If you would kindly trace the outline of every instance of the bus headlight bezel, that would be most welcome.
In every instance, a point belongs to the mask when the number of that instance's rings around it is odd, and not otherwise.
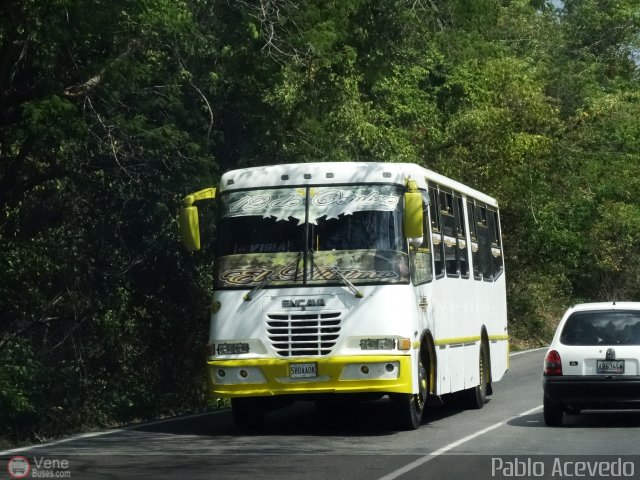
[[[217,355],[232,355],[245,354],[250,352],[250,347],[249,343],[243,342],[237,342],[233,343],[221,343],[217,345]]]
[[[395,339],[391,338],[366,338],[360,340],[360,346],[361,350],[391,350],[395,349],[396,345]]]

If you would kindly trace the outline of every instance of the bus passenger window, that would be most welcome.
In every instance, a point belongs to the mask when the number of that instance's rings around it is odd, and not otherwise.
[[[453,206],[453,197],[450,191],[439,190],[440,208],[440,220],[443,236],[443,241],[445,260],[445,265],[447,276],[451,277],[455,277],[459,276],[457,253],[457,247],[455,221]]]
[[[474,280],[482,280],[482,275],[480,267],[479,252],[479,246],[477,236],[477,227],[475,219],[475,202],[471,200],[467,200],[467,212],[471,246],[471,258],[473,266]]]
[[[438,197],[436,188],[429,186],[429,192],[430,206],[429,210],[431,219],[431,234],[433,246],[434,266],[434,272],[437,279],[444,275],[444,247],[441,228],[441,224],[440,211]]]
[[[485,206],[476,204],[475,215],[476,213],[476,231],[478,239],[479,253],[479,265],[484,281],[493,281],[494,274],[493,267],[493,263],[491,253],[491,246],[490,231],[487,222],[487,210]]]
[[[423,215],[423,227],[424,231],[423,242],[417,250],[411,252],[411,275],[414,285],[418,285],[430,282],[433,277],[433,270],[431,252],[431,224],[427,215]],[[423,196],[423,210],[425,210],[429,200],[427,196],[426,192],[422,192]]]
[[[493,210],[489,210],[488,223],[491,241],[491,253],[493,269],[493,275],[495,279],[502,273],[503,267],[503,261],[501,245],[499,222],[498,212]]]
[[[467,244],[466,237],[465,220],[463,208],[463,200],[457,193],[454,197],[454,213],[456,225],[457,249],[457,258],[459,271],[462,278],[469,278],[469,269],[467,255]]]
[[[440,220],[438,204],[438,200],[437,193],[435,187],[429,187],[429,206],[432,230],[435,232],[440,232]]]

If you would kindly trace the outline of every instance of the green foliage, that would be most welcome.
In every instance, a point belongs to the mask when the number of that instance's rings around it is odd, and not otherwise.
[[[0,321],[1,397],[0,424],[14,442],[53,436],[88,425],[104,425],[204,407],[202,359],[210,278],[199,262],[178,255],[175,208],[184,193],[214,180],[216,169],[211,146],[212,103],[202,92],[210,92],[210,70],[203,61],[212,57],[214,45],[204,42],[190,6],[174,2],[151,2],[147,5],[114,2],[98,7],[68,1],[52,15],[45,2],[31,2],[32,10],[15,5],[13,19],[2,24],[4,78],[0,79],[8,106],[0,120],[0,204],[3,219],[0,229]],[[15,22],[40,26],[32,31],[29,44]],[[67,55],[58,59],[59,44]]]
[[[640,147],[638,67],[639,15],[633,0],[564,1],[562,10],[541,0],[421,1],[390,0],[222,2],[214,0],[119,0],[97,4],[78,1],[13,0],[0,20],[0,430],[10,443],[42,439],[90,426],[106,425],[225,405],[204,398],[203,344],[206,336],[214,228],[212,209],[204,208],[205,252],[196,256],[181,251],[175,218],[183,194],[213,184],[223,170],[260,164],[326,160],[366,160],[419,163],[490,193],[500,201],[507,263],[510,326],[518,345],[543,345],[563,309],[573,301],[602,299],[640,300],[640,213],[638,164]]]

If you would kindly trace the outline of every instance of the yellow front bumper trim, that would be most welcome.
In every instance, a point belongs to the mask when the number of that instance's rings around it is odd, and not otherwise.
[[[208,378],[211,397],[226,398],[249,396],[263,396],[297,394],[336,393],[412,393],[411,355],[375,355],[373,356],[345,356],[326,358],[298,358],[288,360],[276,359],[216,360],[208,360]],[[293,363],[317,363],[317,376],[312,378],[290,378],[289,365]],[[220,379],[218,371],[239,371],[239,369],[249,372],[249,377],[255,373],[255,384],[248,380],[240,380],[236,383]],[[391,363],[398,371],[390,375],[378,367],[384,367]],[[368,374],[359,374],[358,379],[352,372],[361,372],[361,366],[368,366],[372,378],[368,378]]]

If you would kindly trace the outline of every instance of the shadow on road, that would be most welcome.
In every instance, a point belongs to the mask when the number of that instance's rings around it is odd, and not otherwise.
[[[236,427],[230,410],[223,410],[195,416],[188,416],[164,422],[144,424],[130,428],[137,431],[179,435],[226,436],[287,436],[294,435],[317,436],[352,436],[356,437],[377,435],[382,436],[398,433],[391,410],[388,398],[374,401],[343,405],[339,408],[318,410],[312,402],[298,402],[291,406],[272,411],[267,414],[265,424],[260,428],[247,432]],[[455,415],[463,409],[455,402],[446,407],[442,406],[427,407],[423,418],[422,425]]]
[[[555,428],[636,428],[640,427],[640,410],[586,410],[578,414],[564,414],[562,427]],[[545,425],[542,411],[529,415],[518,417],[508,422],[509,426],[533,428],[550,428]]]

